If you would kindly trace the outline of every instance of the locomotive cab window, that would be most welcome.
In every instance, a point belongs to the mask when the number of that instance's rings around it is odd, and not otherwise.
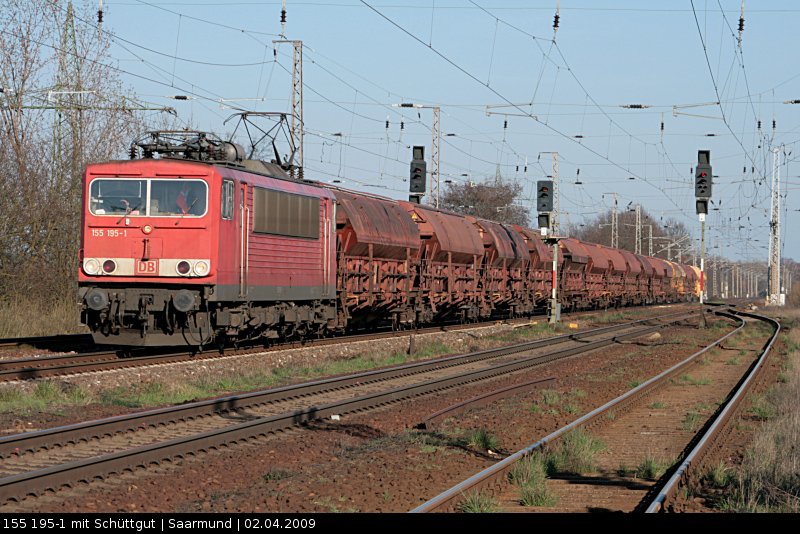
[[[92,182],[90,189],[90,198],[89,207],[92,214],[99,215],[126,215],[137,216],[145,214],[147,203],[147,180],[137,180],[99,179]]]
[[[232,181],[228,180],[224,180],[222,185],[221,204],[221,215],[223,220],[231,220],[233,216],[234,200],[234,185]]]
[[[319,239],[320,213],[320,203],[318,198],[270,190],[258,187],[254,187],[253,201],[254,205],[253,222],[253,232],[315,239]]]
[[[150,215],[155,216],[178,216],[195,217],[204,215],[206,211],[207,187],[204,181],[196,180],[151,180]]]
[[[90,186],[89,210],[93,215],[162,216],[199,217],[205,215],[207,207],[208,188],[206,183],[201,180],[163,179],[143,179],[139,180],[127,179],[101,178],[93,181]]]

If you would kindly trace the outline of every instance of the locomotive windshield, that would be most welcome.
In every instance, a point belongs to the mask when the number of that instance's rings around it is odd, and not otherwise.
[[[157,179],[106,179],[102,178],[92,181],[90,188],[89,210],[93,215],[164,216],[199,217],[205,215],[207,206],[208,186],[203,180]]]

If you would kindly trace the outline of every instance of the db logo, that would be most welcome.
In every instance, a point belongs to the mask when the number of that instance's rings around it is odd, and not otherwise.
[[[137,261],[135,273],[138,275],[149,275],[151,276],[158,275],[158,260],[149,260],[147,261]]]

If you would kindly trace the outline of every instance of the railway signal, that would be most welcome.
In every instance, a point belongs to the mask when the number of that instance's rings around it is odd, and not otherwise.
[[[410,167],[410,176],[409,191],[413,194],[409,196],[410,201],[419,203],[421,197],[426,191],[426,162],[424,158],[424,146],[414,146],[412,154],[413,155]]]
[[[698,162],[695,171],[695,184],[696,210],[697,214],[708,214],[708,202],[712,195],[712,189],[713,181],[712,168],[710,164],[710,150],[698,150]]]
[[[698,150],[698,161],[695,171],[695,184],[696,212],[699,216],[699,220],[701,224],[701,250],[700,273],[700,303],[702,304],[705,299],[705,268],[704,264],[705,256],[705,219],[708,212],[708,204],[712,195],[712,187],[713,181],[712,168],[710,162],[710,150]]]
[[[551,180],[541,180],[537,182],[537,201],[538,221],[543,240],[547,244],[552,246],[553,259],[551,273],[551,297],[548,308],[549,323],[554,324],[560,321],[561,306],[558,300],[557,286],[558,286],[557,260],[558,256],[558,242],[560,238],[555,235],[555,231],[548,237],[548,230],[551,226],[551,217],[554,207],[554,182]]]
[[[553,180],[541,180],[537,182],[537,210],[539,213],[538,219],[540,228],[550,228],[550,217],[553,210]]]

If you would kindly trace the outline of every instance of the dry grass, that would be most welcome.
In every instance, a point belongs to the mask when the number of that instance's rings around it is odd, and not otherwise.
[[[577,429],[569,432],[560,440],[556,449],[547,451],[545,455],[545,464],[549,475],[560,473],[582,474],[591,472],[595,470],[596,456],[605,449],[605,445],[600,441],[587,432],[581,429]]]
[[[750,512],[760,511],[781,512],[800,512],[800,411],[796,408],[800,402],[800,327],[800,311],[790,312],[796,326],[787,333],[786,339],[788,350],[785,373],[786,381],[781,387],[773,389],[764,399],[772,405],[775,415],[764,425],[745,455],[744,460],[733,482],[729,498],[724,503],[724,507],[731,510]]]
[[[535,452],[515,464],[509,477],[510,481],[518,487],[519,503],[524,506],[554,506],[559,498],[548,490],[546,482],[546,471],[545,460],[540,452]]]
[[[654,481],[657,480],[663,476],[670,464],[669,463],[655,458],[655,457],[648,453],[646,456],[635,469],[635,474],[636,478]]]
[[[12,385],[5,385],[0,388],[0,413],[11,413],[22,416],[34,413],[50,412],[54,413],[58,412],[58,407],[67,405],[72,406],[83,406],[95,402],[93,395],[85,389],[77,387],[69,387],[62,383],[47,380],[36,383],[29,392],[24,392]]]
[[[481,428],[467,431],[465,436],[465,440],[468,446],[485,451],[496,451],[499,446],[498,438],[485,429]]]
[[[80,333],[88,331],[79,323],[79,306],[71,300],[66,300],[53,303],[46,303],[33,300],[0,300],[0,338],[52,335],[71,333]]]
[[[134,408],[146,408],[176,404],[230,394],[271,388],[333,375],[348,374],[390,365],[396,365],[453,352],[447,344],[440,342],[420,343],[414,355],[408,355],[403,351],[370,351],[336,359],[323,359],[311,365],[289,364],[278,366],[268,360],[255,358],[244,359],[233,365],[222,362],[218,364],[204,363],[182,373],[174,372],[148,378],[140,377],[131,382],[117,379],[115,384],[77,377],[69,382],[62,380],[42,380],[34,387],[25,388],[0,386],[0,413],[30,413],[38,411],[56,411],[64,407],[96,403],[101,405]]]
[[[492,513],[500,511],[497,501],[487,493],[479,492],[471,492],[464,496],[464,497],[457,507],[460,512],[465,513]]]

